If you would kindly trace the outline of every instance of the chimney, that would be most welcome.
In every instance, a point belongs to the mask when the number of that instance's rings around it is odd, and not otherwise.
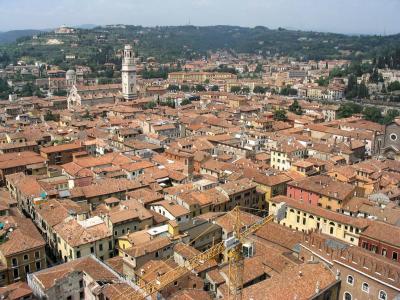
[[[341,274],[339,269],[337,269],[335,279],[338,280],[340,279],[340,276]]]
[[[320,282],[318,281],[317,280],[315,292],[317,294],[319,294],[320,290]]]

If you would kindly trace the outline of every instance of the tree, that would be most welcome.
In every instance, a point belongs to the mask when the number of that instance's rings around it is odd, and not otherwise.
[[[23,97],[28,97],[33,96],[34,90],[33,84],[31,83],[27,83],[29,84],[24,85],[20,93],[20,96]]]
[[[172,108],[175,108],[175,101],[173,99],[169,98],[167,98],[166,101],[164,101],[160,102],[160,105],[163,106],[168,106]]]
[[[400,83],[399,81],[395,81],[391,83],[390,83],[387,88],[388,91],[391,92],[395,91],[400,90]]]
[[[155,101],[151,101],[147,103],[144,107],[146,109],[152,109],[157,106],[157,103]]]
[[[245,94],[249,94],[250,92],[250,88],[246,86],[241,89],[241,93]]]
[[[179,91],[179,86],[178,85],[170,84],[167,89],[170,91]]]
[[[338,118],[345,118],[350,117],[355,114],[361,113],[362,111],[362,106],[358,104],[350,102],[343,104],[339,107],[337,115]]]
[[[382,122],[383,116],[382,118],[382,113],[380,109],[376,107],[367,106],[363,111],[364,118],[367,120],[378,123]]]
[[[294,113],[298,115],[304,114],[303,113],[302,109],[301,107],[297,100],[294,100],[292,104],[289,107],[289,111]]]
[[[60,116],[58,115],[54,115],[51,110],[47,111],[45,115],[44,116],[44,120],[47,121],[54,121],[58,122],[60,120]]]
[[[282,109],[279,109],[274,111],[274,115],[273,116],[274,120],[281,121],[285,121],[287,120],[287,116],[286,111]]]
[[[183,106],[188,105],[192,103],[191,100],[187,99],[185,99],[181,101],[180,105]]]
[[[321,86],[328,86],[329,82],[329,78],[325,78],[321,76],[317,81],[318,85]]]
[[[189,92],[190,91],[190,87],[187,85],[181,85],[181,91],[185,92]]]
[[[263,68],[261,64],[257,64],[255,71],[255,73],[262,73],[263,72]]]
[[[39,87],[35,87],[34,90],[33,95],[38,97],[41,98],[45,98],[45,94],[43,93]]]
[[[8,85],[6,81],[0,78],[0,99],[9,97],[7,96],[12,93],[12,90]]]
[[[367,98],[369,93],[368,94],[368,89],[364,82],[361,82],[358,86],[358,92],[357,94],[358,98]]]
[[[378,68],[374,68],[374,69],[370,77],[370,82],[375,83],[383,82],[383,79],[382,74],[381,74],[378,72]]]
[[[195,91],[199,92],[206,91],[205,87],[203,85],[197,84],[195,87]]]
[[[381,93],[386,94],[387,92],[386,86],[387,85],[383,84],[381,89]]]
[[[236,94],[241,92],[241,87],[239,86],[232,86],[230,92],[231,90],[231,92]]]
[[[67,95],[67,91],[65,90],[56,90],[58,91],[54,91],[53,94],[55,96],[65,96]]]
[[[390,124],[394,119],[400,115],[399,111],[396,109],[389,109],[386,113],[382,120],[382,124]]]
[[[352,73],[348,78],[348,84],[346,90],[346,95],[348,99],[351,99],[356,97],[358,93],[358,88],[357,79]]]
[[[264,94],[266,93],[266,89],[264,87],[260,86],[255,86],[253,90],[254,93],[259,94]]]
[[[289,96],[290,95],[292,96],[297,95],[297,90],[292,88],[288,85],[287,86],[281,89],[280,92],[281,95]]]
[[[211,91],[219,91],[219,87],[217,85],[213,85],[211,88]]]

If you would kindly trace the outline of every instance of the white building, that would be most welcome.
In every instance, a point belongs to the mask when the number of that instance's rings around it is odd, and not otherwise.
[[[125,45],[122,64],[122,93],[125,100],[130,100],[136,98],[137,94],[136,83],[136,69],[133,48],[131,45]]]

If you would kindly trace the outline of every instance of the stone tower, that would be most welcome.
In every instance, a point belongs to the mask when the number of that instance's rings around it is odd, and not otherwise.
[[[127,100],[135,99],[137,94],[136,83],[136,68],[133,49],[132,45],[125,45],[124,50],[122,64],[122,94],[126,101]]]

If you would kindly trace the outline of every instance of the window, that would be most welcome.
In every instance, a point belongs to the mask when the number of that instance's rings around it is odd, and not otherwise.
[[[366,293],[369,293],[369,287],[368,283],[364,282],[362,285],[362,291]]]
[[[80,294],[80,299],[85,299],[85,296],[84,291],[81,291]]]
[[[112,241],[109,241],[109,250],[112,250],[113,249],[112,245]]]
[[[347,278],[347,282],[349,285],[353,285],[354,283],[354,278],[350,275],[348,275]]]
[[[12,258],[12,266],[17,266],[18,264],[17,258]]]
[[[30,269],[29,265],[25,265],[24,270],[25,268],[25,274],[26,274],[30,273]]]
[[[103,251],[103,244],[99,244],[99,250],[102,251]]]
[[[16,269],[13,269],[13,275],[14,279],[20,278],[19,277],[19,271],[16,267]]]
[[[81,253],[79,249],[76,254],[77,258],[80,258],[81,257]]]
[[[29,257],[26,253],[23,257],[24,261],[26,261],[30,258]]]
[[[40,257],[40,253],[41,252],[37,251],[35,253],[35,259],[39,259]]]
[[[346,300],[352,300],[352,295],[350,293],[346,292],[345,291],[343,299]]]
[[[390,140],[395,141],[397,140],[397,135],[395,133],[391,133],[393,134],[390,134]]]
[[[83,288],[83,280],[79,280],[79,287],[82,288]]]
[[[380,290],[378,295],[378,299],[381,300],[385,300],[389,299],[387,297],[387,293],[385,291],[381,290]]]
[[[94,253],[94,247],[91,247],[90,249],[91,253]]]
[[[398,260],[398,253],[393,251],[392,254],[392,259],[394,260]]]
[[[35,262],[36,270],[37,271],[41,269],[41,265],[40,261],[36,261],[38,262]]]

